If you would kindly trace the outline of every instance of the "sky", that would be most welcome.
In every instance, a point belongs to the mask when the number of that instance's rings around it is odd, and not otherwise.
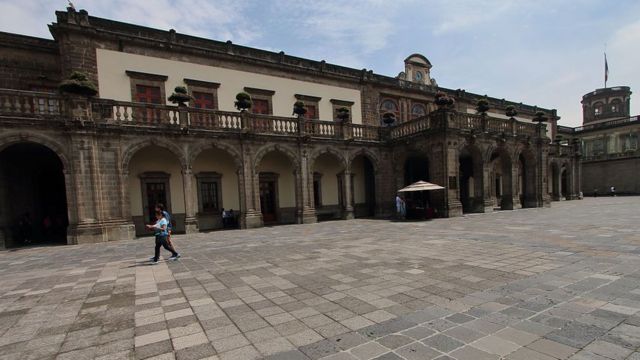
[[[86,9],[90,15],[167,30],[173,28],[178,32],[258,48],[361,69],[366,68],[383,75],[396,76],[404,69],[403,59],[416,52],[425,55],[433,65],[431,74],[441,86],[558,110],[561,125],[578,126],[582,123],[581,99],[584,94],[604,86],[604,52],[606,48],[609,71],[608,87],[627,86],[640,93],[640,0],[315,0],[196,0],[184,1],[156,0],[131,1],[119,0],[73,0],[76,9]],[[23,0],[0,0],[0,31],[52,38],[46,25],[55,21],[54,11],[66,9],[67,1]],[[640,115],[640,100],[635,101],[632,94],[631,115]]]

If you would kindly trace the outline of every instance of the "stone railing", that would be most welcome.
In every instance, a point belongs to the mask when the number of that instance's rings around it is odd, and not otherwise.
[[[573,132],[579,132],[591,130],[602,129],[612,127],[623,126],[630,123],[640,121],[640,115],[636,115],[638,116],[633,116],[626,118],[619,119],[584,125],[579,127],[573,128]]]
[[[45,117],[60,116],[62,113],[62,102],[60,98],[57,94],[41,92],[22,91],[5,89],[0,89],[0,114],[9,116],[28,117]]]
[[[90,123],[147,128],[151,127],[172,128],[183,130],[234,132],[250,133],[264,135],[295,136],[356,141],[375,141],[399,139],[419,133],[447,129],[475,132],[535,137],[539,128],[534,124],[519,122],[512,119],[501,119],[452,111],[437,111],[392,127],[384,127],[327,121],[253,114],[245,112],[234,112],[144,103],[127,102],[104,99],[89,99],[82,97],[61,96],[58,94],[0,89],[0,116],[19,117],[38,119],[70,120]]]
[[[263,135],[298,136],[364,141],[381,141],[379,127],[366,125],[294,118],[252,114],[245,112],[234,112],[144,103],[126,102],[107,99],[88,99],[84,97],[74,97],[64,96],[54,93],[46,93],[0,89],[0,117],[41,119],[65,121],[76,120],[84,124],[91,123],[119,126],[149,128],[156,127],[183,130],[233,132],[251,133]]]
[[[530,123],[520,122],[514,119],[502,119],[472,114],[449,111],[445,112],[437,111],[424,116],[398,125],[390,129],[390,139],[397,139],[430,130],[441,129],[445,126],[450,129],[454,129],[464,131],[488,133],[498,134],[502,133],[514,136],[526,136],[535,137],[537,133],[538,129],[536,124]]]

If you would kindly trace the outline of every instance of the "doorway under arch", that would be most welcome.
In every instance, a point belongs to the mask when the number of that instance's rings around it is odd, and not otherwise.
[[[58,155],[48,147],[37,143],[27,142],[11,145],[0,152],[0,230],[0,236],[4,237],[4,246],[8,248],[36,244],[67,244],[67,231],[69,223],[66,187],[62,161]]]
[[[352,193],[354,194],[354,214],[356,218],[361,217],[371,217],[375,216],[376,201],[375,200],[375,185],[376,187],[375,178],[376,174],[374,165],[368,156],[361,154],[353,158],[351,165],[351,172],[353,175],[353,179],[352,183],[354,188]]]

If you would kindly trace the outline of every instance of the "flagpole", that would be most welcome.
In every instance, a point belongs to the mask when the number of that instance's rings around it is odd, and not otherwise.
[[[608,65],[606,55],[606,42],[604,45],[604,57],[605,67],[604,86],[605,90],[607,88],[608,72]]]

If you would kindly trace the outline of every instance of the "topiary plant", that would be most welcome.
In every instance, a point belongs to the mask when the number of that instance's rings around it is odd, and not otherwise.
[[[178,106],[186,106],[186,102],[190,101],[192,98],[188,93],[186,88],[182,86],[179,86],[175,87],[174,92],[168,99],[171,103],[178,104]]]
[[[337,118],[341,120],[341,121],[345,121],[349,119],[349,109],[345,107],[340,107],[342,108],[337,109]]]
[[[300,101],[296,101],[293,106],[293,114],[300,116],[303,116],[305,113],[306,115],[307,110],[305,107],[305,106],[304,102]]]
[[[483,99],[478,100],[476,104],[476,112],[482,115],[486,115],[486,112],[490,109],[488,100],[483,98]]]
[[[388,112],[384,114],[383,114],[382,118],[383,122],[384,123],[389,126],[389,125],[393,124],[396,120],[396,117],[394,113]]]
[[[246,111],[247,109],[251,108],[252,104],[251,96],[248,93],[244,92],[239,92],[236,96],[235,106],[238,110],[242,111]]]
[[[540,111],[539,111],[535,113],[535,115],[532,120],[539,123],[546,122],[547,120],[546,114],[544,112]]]
[[[455,103],[455,99],[449,96],[445,93],[441,91],[438,91],[435,96],[435,101],[436,105],[440,108],[444,108],[453,106]]]
[[[518,113],[514,106],[510,105],[505,108],[505,115],[511,118],[514,118]]]
[[[70,76],[69,79],[63,80],[59,85],[59,90],[64,93],[83,95],[89,97],[95,96],[98,92],[96,87],[88,78],[86,74],[78,71],[74,71]]]

